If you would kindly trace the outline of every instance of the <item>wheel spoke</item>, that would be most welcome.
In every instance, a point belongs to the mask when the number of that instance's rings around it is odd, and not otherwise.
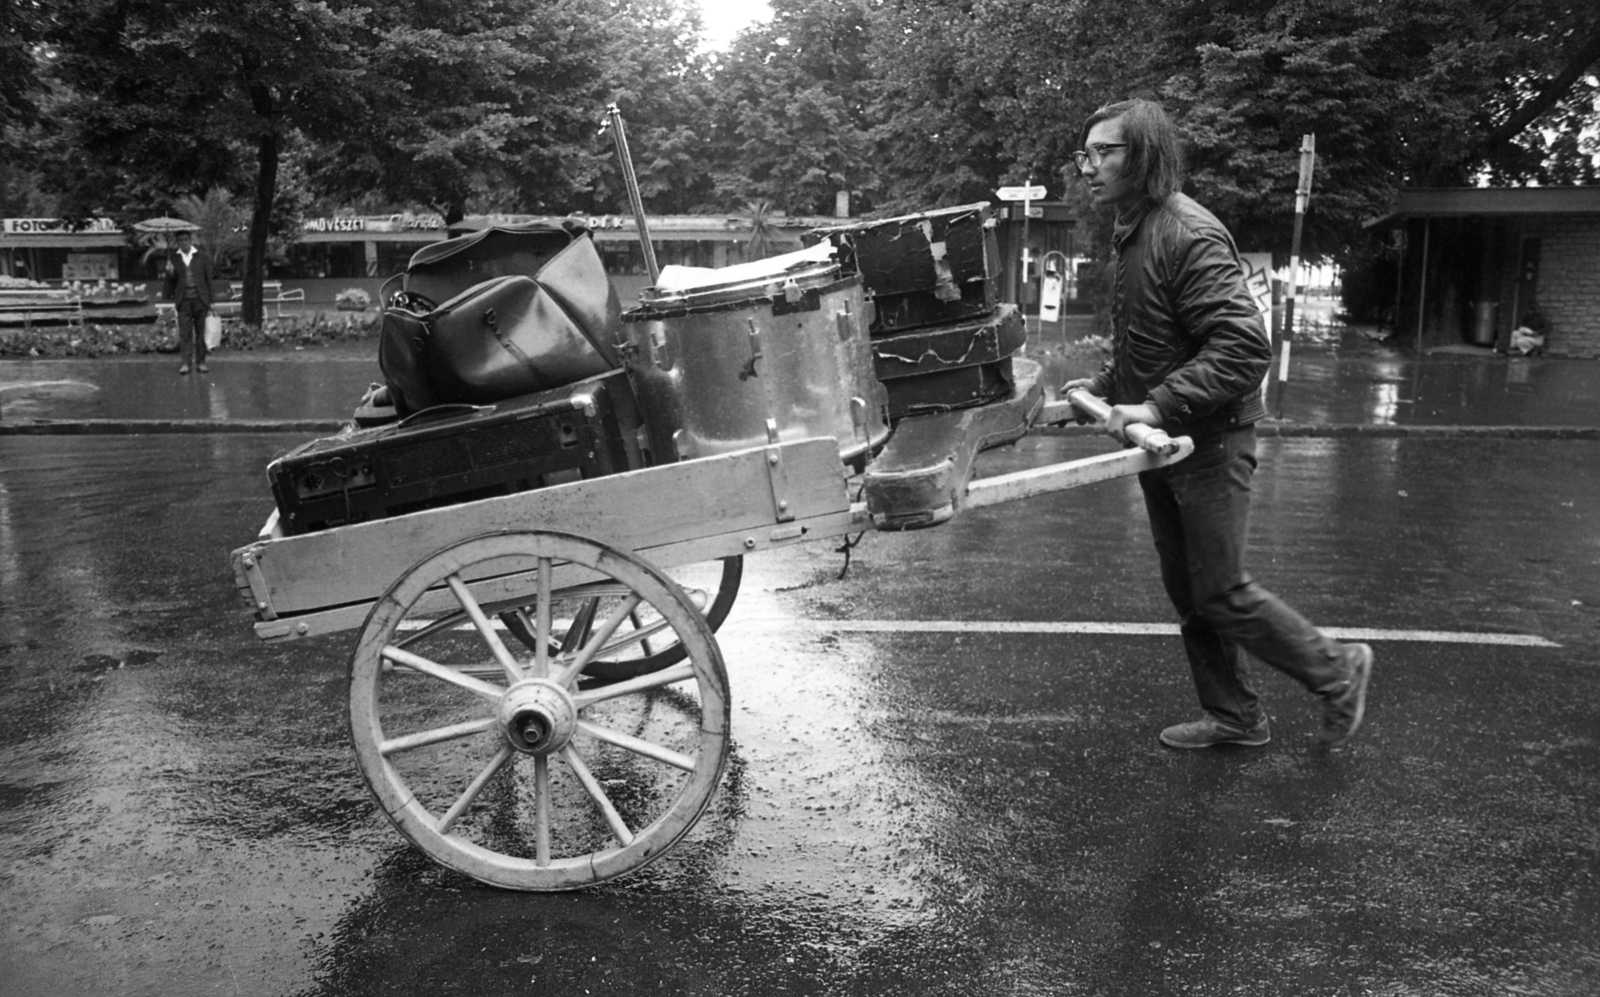
[[[590,642],[583,648],[572,662],[568,663],[555,679],[559,685],[568,686],[600,650],[611,650],[605,646],[625,618],[635,610],[642,600],[638,593],[629,593],[628,597],[617,606],[602,624]]]
[[[535,614],[535,651],[532,668],[532,675],[537,678],[546,678],[549,673],[549,643],[551,627],[551,576],[552,566],[550,558],[540,557],[538,563],[537,598]]]
[[[548,866],[551,855],[551,786],[549,774],[549,760],[545,755],[535,756],[535,823],[536,845],[536,866]]]
[[[464,612],[454,612],[408,633],[395,645],[404,648],[441,632],[453,629],[469,619]]]
[[[625,846],[632,843],[633,835],[611,802],[608,796],[589,770],[573,746],[569,745],[562,750],[562,756],[575,773],[587,792],[601,810],[616,839]]]
[[[446,582],[490,649],[504,671],[508,684],[518,682],[523,676],[522,669],[515,661],[483,611],[464,583],[459,574],[450,574]],[[543,569],[545,565],[541,561],[541,596],[548,596],[548,576]],[[548,632],[548,599],[544,598],[543,618]]]
[[[442,834],[447,833],[459,817],[463,815],[491,780],[516,753],[509,744],[504,744],[496,755],[473,780],[447,812],[440,818],[437,830]]]
[[[654,652],[647,637],[641,637],[639,641],[642,653],[647,657],[652,656]],[[632,625],[636,633],[642,631],[643,626],[639,616],[636,612],[629,614],[629,621]]]
[[[582,607],[575,613],[568,629],[563,637],[559,652],[563,656],[569,655],[582,647],[592,634],[594,620],[599,610],[600,600],[597,596],[585,600]]]
[[[604,645],[593,651],[585,662],[585,666],[596,659],[604,659],[620,652],[636,644],[642,645],[642,651],[647,655],[651,654],[648,638],[668,628],[668,624],[661,619],[653,623],[627,632],[624,636]],[[633,619],[636,614],[629,614],[629,618]]]
[[[465,674],[448,666],[439,664],[393,645],[386,645],[381,652],[382,658],[445,682],[458,686],[487,699],[498,702],[504,694],[505,689]]]
[[[579,720],[577,726],[579,730],[595,738],[685,771],[692,771],[695,766],[695,758],[631,735],[597,725],[587,721]]]
[[[481,719],[418,732],[384,740],[379,746],[380,753],[386,756],[400,752],[473,735],[494,728],[497,722],[496,717],[490,716]]]
[[[600,702],[696,678],[692,665],[684,664],[639,677],[589,690],[579,691],[573,695],[573,702],[580,711]]]

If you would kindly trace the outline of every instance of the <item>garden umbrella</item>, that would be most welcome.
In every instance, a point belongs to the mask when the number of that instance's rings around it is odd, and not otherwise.
[[[169,217],[157,217],[138,222],[133,226],[136,231],[143,233],[153,233],[168,234],[183,231],[198,232],[199,226],[191,222],[181,219]]]
[[[163,216],[144,220],[133,225],[135,231],[152,236],[159,236],[161,245],[170,248],[173,234],[180,232],[195,232],[199,230],[199,226],[183,219]],[[155,240],[151,239],[149,243],[153,253]]]

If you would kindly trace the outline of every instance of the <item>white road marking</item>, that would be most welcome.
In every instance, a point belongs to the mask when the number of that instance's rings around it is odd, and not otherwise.
[[[919,620],[803,620],[772,618],[754,620],[736,617],[728,622],[730,627],[757,626],[788,627],[826,632],[893,633],[973,633],[1082,634],[1152,636],[1178,636],[1180,631],[1176,624],[1093,621],[1069,622]],[[1555,648],[1562,646],[1539,636],[1523,634],[1327,627],[1321,630],[1336,640],[1424,642]]]

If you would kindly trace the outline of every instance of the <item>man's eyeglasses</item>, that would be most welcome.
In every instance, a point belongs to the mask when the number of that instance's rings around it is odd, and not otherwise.
[[[1078,169],[1082,170],[1086,165],[1098,168],[1102,163],[1105,156],[1110,151],[1127,147],[1127,143],[1100,143],[1089,146],[1087,150],[1073,153],[1073,157]]]

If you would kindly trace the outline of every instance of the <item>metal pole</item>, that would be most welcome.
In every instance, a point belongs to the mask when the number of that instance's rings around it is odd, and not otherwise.
[[[1425,313],[1427,268],[1431,230],[1431,219],[1424,217],[1424,238],[1421,258],[1419,264],[1419,284],[1418,288],[1419,302],[1418,307],[1417,358],[1421,360],[1423,349],[1423,332],[1425,320]]]
[[[1027,268],[1029,256],[1029,248],[1030,200],[1024,199],[1022,203],[1024,210],[1024,223],[1022,236],[1021,259],[1020,263],[1021,269],[1018,286],[1019,308],[1022,308],[1025,321],[1025,335],[1027,331],[1025,304],[1020,301],[1022,295],[1029,284]],[[1031,188],[1033,179],[1030,174],[1026,184]],[[1037,323],[1033,331],[1040,331]]]
[[[1314,134],[1305,134],[1302,138],[1299,168],[1299,181],[1296,193],[1295,212],[1284,314],[1282,348],[1280,364],[1277,415],[1282,418],[1284,397],[1289,376],[1289,363],[1294,330],[1295,296],[1304,217],[1309,201],[1315,156],[1314,150],[1315,144]]]
[[[653,285],[658,282],[660,270],[649,233],[642,198],[628,147],[620,108],[614,103],[608,106],[607,117],[601,129],[602,133],[609,127],[612,131],[625,183],[634,215],[646,265]]]

